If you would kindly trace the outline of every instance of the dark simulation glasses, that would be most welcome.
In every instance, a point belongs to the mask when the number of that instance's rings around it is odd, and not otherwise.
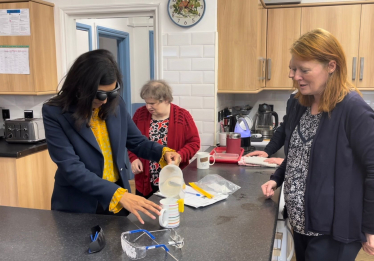
[[[113,99],[117,97],[119,89],[120,89],[120,86],[117,82],[116,87],[116,88],[111,91],[107,91],[109,92],[98,90],[96,94],[96,99],[103,101],[107,99]]]

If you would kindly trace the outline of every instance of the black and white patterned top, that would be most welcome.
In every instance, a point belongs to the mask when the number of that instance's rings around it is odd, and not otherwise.
[[[305,207],[305,189],[309,166],[310,153],[313,140],[321,118],[322,114],[312,115],[310,107],[308,107],[306,111],[302,116],[299,123],[292,134],[288,153],[284,184],[284,193],[285,201],[290,219],[290,223],[294,230],[298,233],[310,236],[317,236],[322,234],[310,232],[305,233],[305,215],[304,211]]]
[[[149,134],[149,140],[153,141],[165,146],[167,145],[168,128],[169,124],[169,118],[162,120],[155,120],[151,119],[150,123]],[[158,162],[150,161],[149,160],[150,174],[151,178],[150,182],[155,186],[159,186],[159,173],[161,170],[161,168]]]

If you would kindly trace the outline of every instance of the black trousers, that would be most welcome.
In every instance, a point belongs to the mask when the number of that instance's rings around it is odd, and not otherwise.
[[[296,260],[299,261],[354,261],[358,253],[362,246],[361,242],[354,242],[346,244],[335,240],[330,236],[326,235],[318,236],[307,236],[294,232],[294,237]]]

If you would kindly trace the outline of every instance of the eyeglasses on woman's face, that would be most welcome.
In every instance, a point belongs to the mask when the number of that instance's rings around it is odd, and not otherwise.
[[[112,91],[106,91],[98,90],[96,94],[96,99],[103,101],[107,99],[113,99],[117,97],[120,86],[118,82],[116,84],[115,90],[114,88]]]

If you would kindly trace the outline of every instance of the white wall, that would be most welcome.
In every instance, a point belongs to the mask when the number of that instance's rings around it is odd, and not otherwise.
[[[88,42],[89,35],[88,31],[78,30],[76,30],[77,49],[77,56],[79,56],[84,53],[89,51],[89,40]]]
[[[132,63],[131,70],[133,71],[132,78],[133,76],[131,92],[132,99],[132,103],[144,103],[140,96],[140,90],[143,85],[150,79],[150,65],[149,42],[149,31],[154,29],[153,28],[153,19],[149,17],[138,17],[130,19],[130,22],[133,26],[133,36],[131,40],[132,59]],[[144,26],[144,24],[148,24],[150,26]]]
[[[24,118],[24,110],[33,110],[33,114],[36,119],[42,116],[41,112],[43,103],[52,96],[50,95],[39,96],[19,95],[0,95],[0,107],[10,110],[10,119],[20,118]]]
[[[48,0],[56,5],[54,7],[65,6],[73,6],[96,5],[100,5],[104,4],[108,5],[125,4],[160,4],[160,13],[162,29],[163,33],[177,33],[182,31],[191,33],[192,32],[198,32],[217,31],[217,0],[206,0],[206,9],[204,17],[198,24],[190,28],[182,29],[171,21],[167,13],[167,6],[168,0],[104,0]]]
[[[208,32],[204,33],[182,33],[164,34],[163,39],[164,79],[169,82],[173,90],[174,103],[190,111],[194,119],[200,134],[202,150],[214,144],[215,128],[215,102],[216,90],[215,86],[216,80],[216,61],[215,57],[216,51],[216,38],[217,34],[214,32]]]
[[[164,64],[167,64],[161,73],[164,79],[168,81],[172,85],[175,99],[175,103],[187,108],[191,113],[195,120],[200,132],[202,143],[202,149],[214,144],[215,121],[216,69],[215,64],[217,20],[217,0],[206,0],[206,9],[204,17],[199,23],[192,27],[188,28],[182,28],[174,24],[170,19],[167,13],[167,0],[65,0],[51,0],[55,5],[57,15],[59,7],[92,5],[137,4],[145,3],[160,4],[160,29],[163,35],[161,44],[164,50]],[[24,114],[21,110],[23,99],[18,96],[6,96],[5,99],[11,98],[12,103],[7,103],[3,106],[3,98],[0,95],[0,106],[6,107],[10,109],[12,117],[17,114],[20,118]],[[142,84],[138,83],[132,83],[132,98],[136,103],[140,91],[134,87],[140,88]],[[35,103],[31,102],[27,109],[36,106],[40,106],[39,98],[37,98]],[[149,75],[148,66],[138,65],[143,68],[143,73]],[[56,32],[59,32],[59,18],[55,17]],[[62,64],[61,59],[60,52],[57,55],[57,63]],[[167,51],[169,49],[175,50],[171,56]],[[57,42],[57,52],[61,51]],[[135,74],[131,74],[132,79],[136,78]],[[40,99],[46,99],[51,96],[45,96]],[[136,66],[133,59],[132,60],[132,66]],[[42,116],[35,114],[36,118]],[[149,57],[148,52],[143,52]],[[93,46],[97,45],[93,40]],[[108,27],[112,25],[102,25]]]
[[[274,111],[278,113],[279,118],[279,122],[282,122],[284,117],[286,113],[286,109],[287,101],[292,92],[293,91],[266,91],[266,90],[256,94],[218,94],[218,103],[223,104],[217,109],[221,110],[226,107],[238,106],[251,105],[256,113],[258,109],[258,104],[266,103],[274,105]],[[370,106],[374,109],[374,91],[363,91],[362,93],[364,101]],[[219,126],[217,124],[217,131]]]

